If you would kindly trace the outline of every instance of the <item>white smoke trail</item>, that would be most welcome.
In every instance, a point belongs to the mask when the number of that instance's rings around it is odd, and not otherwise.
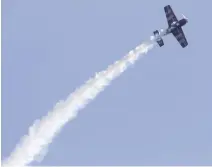
[[[51,143],[53,139],[67,122],[72,120],[76,117],[79,110],[83,108],[101,92],[109,83],[123,72],[129,65],[134,63],[139,57],[150,50],[154,46],[154,42],[145,42],[140,45],[134,50],[130,51],[129,54],[119,61],[115,62],[115,63],[107,68],[107,70],[97,73],[94,78],[89,80],[82,86],[69,96],[66,101],[61,101],[54,107],[53,111],[49,112],[47,116],[44,117],[40,120],[36,120],[34,124],[29,128],[29,134],[23,137],[21,143],[17,145],[15,149],[10,156],[3,164],[4,167],[8,166],[19,166],[21,167],[27,165],[33,161],[42,153],[47,151],[47,146]]]

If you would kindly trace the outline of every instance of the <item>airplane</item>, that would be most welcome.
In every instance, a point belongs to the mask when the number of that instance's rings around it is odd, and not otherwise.
[[[178,20],[173,11],[170,5],[168,5],[164,7],[164,9],[166,16],[168,24],[168,28],[164,31],[162,28],[160,34],[158,30],[155,30],[153,33],[156,41],[161,48],[164,44],[162,37],[163,36],[167,35],[171,33],[172,33],[177,40],[184,49],[188,44],[187,40],[182,29],[182,25],[183,27],[187,22],[188,24],[188,18],[186,18],[182,13],[183,19],[179,20]]]

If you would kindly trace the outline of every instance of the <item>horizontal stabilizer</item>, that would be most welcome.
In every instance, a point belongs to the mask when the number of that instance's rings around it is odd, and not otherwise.
[[[162,47],[164,44],[163,39],[160,37],[159,32],[158,30],[157,30],[153,32],[155,37],[155,39],[159,46]]]
[[[161,47],[165,44],[164,43],[162,39],[158,41],[157,42],[160,47]]]

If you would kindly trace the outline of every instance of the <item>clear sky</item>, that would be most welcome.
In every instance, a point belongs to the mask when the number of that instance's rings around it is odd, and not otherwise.
[[[46,115],[48,111],[52,109],[56,102],[66,97],[95,73],[106,68],[150,36],[155,29],[166,28],[167,24],[163,7],[169,3],[179,19],[182,13],[189,18],[189,23],[183,28],[189,44],[184,50],[171,35],[164,38],[165,46],[161,48],[157,47],[125,72],[80,113],[76,119],[66,125],[50,146],[48,154],[41,163],[32,163],[32,165],[212,165],[212,77],[211,31],[212,27],[211,20],[211,1],[207,0],[200,1],[152,0],[71,0],[2,0],[2,159],[9,155],[22,136],[26,134],[29,127],[34,120]]]

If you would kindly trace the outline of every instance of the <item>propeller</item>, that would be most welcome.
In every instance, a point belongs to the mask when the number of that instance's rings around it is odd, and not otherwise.
[[[184,15],[182,13],[183,18],[187,20],[188,22],[188,18]]]

